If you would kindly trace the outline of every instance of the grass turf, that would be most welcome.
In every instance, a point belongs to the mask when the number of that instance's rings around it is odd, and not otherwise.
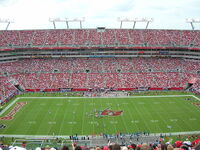
[[[122,98],[57,98],[56,96],[51,98],[44,98],[40,95],[42,97],[32,98],[28,98],[19,99],[18,102],[29,102],[15,115],[13,120],[0,120],[0,124],[6,125],[6,128],[0,130],[0,134],[9,134],[32,135],[72,135],[76,134],[83,135],[87,135],[105,133],[116,133],[120,132],[125,133],[144,132],[144,131],[152,133],[178,132],[191,131],[200,131],[200,108],[192,104],[194,102],[200,102],[195,99],[188,101],[185,100],[187,97],[144,97]],[[95,117],[95,110],[99,111],[107,108],[118,111],[122,110],[125,112],[120,116],[106,116],[99,118]],[[4,113],[1,117],[6,115],[15,105],[13,105],[9,110]],[[167,127],[171,126],[171,128]]]

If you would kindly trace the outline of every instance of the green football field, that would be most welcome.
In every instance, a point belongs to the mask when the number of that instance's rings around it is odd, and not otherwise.
[[[193,103],[200,103],[199,99],[194,96],[186,96],[182,95],[172,96],[164,95],[166,96],[136,96],[125,98],[88,98],[82,97],[78,98],[58,97],[19,97],[12,101],[5,109],[7,109],[0,117],[4,117],[12,116],[11,120],[0,120],[0,125],[4,125],[4,128],[0,128],[0,134],[3,135],[9,134],[14,135],[72,135],[76,134],[81,135],[88,135],[104,133],[112,134],[121,132],[122,133],[148,132],[153,133],[166,133],[177,132],[200,131],[200,108]],[[100,115],[105,110],[109,110],[108,115]],[[118,112],[123,111],[120,115],[113,116],[113,112]],[[23,102],[25,103],[21,106],[16,103]],[[192,100],[185,100],[189,98]]]

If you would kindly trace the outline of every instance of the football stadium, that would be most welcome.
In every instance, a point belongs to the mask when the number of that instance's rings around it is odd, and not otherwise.
[[[6,20],[7,26],[6,30],[0,30],[0,129],[0,149],[58,149],[69,148],[75,150],[93,149],[98,150],[125,150],[129,149],[148,150],[168,149],[168,147],[186,150],[199,148],[200,132],[200,30],[156,29],[148,29],[148,25],[152,20],[145,19],[133,20],[121,19],[120,28],[114,28],[99,27],[90,29],[82,28],[82,20],[71,20],[80,23],[80,29],[56,29],[55,22],[64,22],[59,19],[52,19],[54,29],[8,30],[8,26],[11,22]],[[133,23],[142,22],[146,23],[146,29],[123,29],[121,24],[128,21]],[[69,20],[65,20],[67,27]]]

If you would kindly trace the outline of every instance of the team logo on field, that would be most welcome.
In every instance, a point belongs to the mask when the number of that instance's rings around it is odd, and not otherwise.
[[[0,124],[0,129],[2,129],[6,128],[6,125],[2,124]]]
[[[96,117],[110,116],[118,116],[122,115],[123,111],[124,110],[116,111],[110,109],[106,109],[102,111],[98,111],[100,112],[96,113]]]
[[[15,114],[26,104],[28,103],[26,102],[17,102],[14,108],[7,114],[3,117],[0,117],[0,120],[12,120]]]

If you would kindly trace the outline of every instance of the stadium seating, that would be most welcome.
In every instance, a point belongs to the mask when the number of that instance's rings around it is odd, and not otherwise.
[[[32,39],[34,34],[34,30],[23,30],[19,31],[19,36],[21,40],[20,39],[21,44],[19,45],[24,46],[29,46],[30,47],[32,43]]]
[[[195,45],[193,46],[198,46],[199,48],[200,44],[200,38],[199,40],[200,32],[200,31],[196,31],[198,32],[195,32],[195,38],[193,43],[191,43]]]
[[[90,29],[92,30],[88,30],[88,34],[87,43],[88,41],[87,45],[101,45],[102,44],[101,33],[102,32],[98,32],[94,29]]]
[[[46,40],[45,40],[47,37],[47,31],[43,30],[37,30],[36,32],[35,30],[32,40],[32,45],[35,46],[44,45]]]
[[[115,30],[107,29],[109,30],[107,30],[104,32],[102,32],[102,37],[103,43],[102,44],[106,46],[109,45],[115,45],[116,41],[116,37]]]
[[[130,149],[135,150],[159,150],[163,149],[172,150],[199,150],[200,144],[200,140],[198,136],[199,135],[190,135],[192,136],[185,135],[181,135],[177,136],[175,140],[170,140],[172,139],[167,136],[161,137],[157,135],[152,136],[147,134],[143,135],[143,133],[139,133],[139,135],[128,135],[124,134],[120,135],[112,134],[114,135],[105,134],[101,136],[97,136],[93,137],[89,136],[89,140],[84,136],[69,136],[74,138],[74,139],[78,138],[78,140],[74,140],[72,144],[72,150],[93,150],[106,150],[110,149],[115,150],[126,150]],[[47,137],[44,139],[40,138],[40,139],[35,138],[33,139],[26,139],[22,142],[18,139],[17,138],[13,138],[15,141],[19,140],[21,143],[17,142],[12,143],[14,144],[9,145],[2,143],[1,142],[0,149],[6,150],[8,149],[15,150],[27,150],[25,149],[39,150],[43,149],[48,150],[57,150],[55,149],[64,150],[69,150],[70,144],[72,143],[68,144],[62,142],[71,142],[71,140],[67,138],[67,141],[65,137],[65,139],[60,138],[48,139]],[[3,140],[6,137],[2,137]],[[85,140],[80,140],[80,139],[84,139]]]
[[[175,46],[181,47],[179,46],[192,47],[200,47],[200,41],[198,37],[200,36],[200,31],[182,30],[146,30],[114,29],[107,29],[103,32],[99,32],[95,29],[69,29],[65,30],[61,29],[59,30],[39,30],[11,31],[0,31],[0,48],[21,47],[27,46],[31,47],[46,46],[68,46],[66,45],[73,46],[81,46],[79,45],[86,46],[95,46],[100,45],[109,46],[120,45],[124,46],[135,45],[142,46],[146,45],[151,46]]]
[[[130,38],[128,32],[128,30],[120,29],[118,30],[116,30],[116,39],[118,43],[118,44],[123,45],[127,45],[131,42],[129,42]]]
[[[77,89],[96,89],[100,88],[123,89],[137,89],[147,88],[151,90],[166,89],[182,89],[186,87],[189,81],[193,78],[197,79],[193,86],[193,91],[200,93],[200,62],[196,62],[192,61],[175,58],[142,58],[139,57],[135,58],[58,58],[60,59],[52,58],[21,59],[11,62],[2,62],[0,69],[0,100],[6,101],[10,97],[18,91],[13,81],[15,81],[25,89],[28,91],[32,89],[39,91],[48,91],[48,89],[70,88]],[[6,48],[21,47],[36,47],[40,48],[45,47],[55,48],[53,47],[71,46],[75,47],[84,46],[88,47],[93,46],[114,47],[119,45],[124,46],[148,46],[191,47],[200,47],[200,31],[178,30],[143,30],[121,29],[108,29],[100,32],[95,29],[66,29],[68,30],[61,29],[59,30],[34,30],[12,31],[0,31],[0,49],[5,50]],[[147,147],[153,147],[150,143]],[[144,142],[144,136],[142,140]],[[156,146],[161,146],[161,144]]]
[[[56,43],[57,45],[60,38],[61,33],[59,29],[58,31],[56,30],[49,30],[47,33],[46,40],[45,38],[45,43],[43,44],[48,45],[52,45],[56,46]]]
[[[182,36],[181,45],[190,46],[192,44],[194,44],[194,41],[196,37],[196,32],[187,31],[183,31],[182,34]]]
[[[133,45],[140,45],[144,44],[144,40],[142,36],[142,31],[138,30],[129,30],[129,33],[128,31],[130,38],[130,44]]]
[[[188,80],[193,77],[199,78],[196,72],[200,70],[199,62],[194,62],[172,58],[141,58],[83,58],[49,59],[26,59],[13,62],[1,63],[0,72],[0,77],[4,79],[0,82],[3,86],[3,89],[7,89],[8,93],[1,89],[0,94],[3,95],[9,95],[10,91],[14,91],[4,82],[8,82],[10,78],[16,78],[19,83],[23,85],[25,89],[66,88],[81,88],[106,87],[124,88],[147,87],[161,88],[180,87],[186,86]],[[200,31],[180,30],[142,30],[120,29],[108,29],[100,32],[95,29],[61,29],[59,30],[44,30],[0,31],[0,49],[15,47],[40,47],[74,46],[96,46],[103,45],[104,47],[120,45],[125,46],[171,46],[200,47],[200,41],[198,37],[200,36]],[[197,81],[194,88],[200,89],[199,81]]]
[[[9,95],[10,92],[14,92],[15,90],[11,84],[8,85],[10,79],[15,79],[21,85],[26,89],[39,89],[43,90],[45,89],[68,88],[136,88],[141,87],[162,88],[185,87],[191,78],[195,78],[199,79],[199,76],[196,72],[200,70],[200,66],[199,62],[195,62],[172,58],[78,58],[74,59],[70,58],[64,58],[62,59],[26,59],[13,62],[1,63],[0,73],[2,73],[0,82],[3,87],[0,92],[1,95]],[[195,84],[196,89],[200,88],[199,80]],[[6,73],[6,76],[3,74]]]
[[[0,77],[0,86],[1,84],[0,93],[0,100],[6,100],[6,99],[14,94],[17,90],[12,84],[11,82],[10,84],[10,79],[6,77]],[[1,104],[1,101],[0,102]]]
[[[52,72],[56,70],[59,72],[71,72],[75,73],[82,72],[101,72],[114,73],[141,72],[177,72],[188,72],[195,74],[200,68],[199,62],[195,62],[178,59],[168,58],[100,58],[102,59],[96,58],[63,58],[61,59],[26,59],[18,61],[13,62],[1,63],[0,73],[1,72],[15,73],[34,72]]]
[[[73,39],[74,39],[72,30],[61,30],[60,33],[60,39],[58,41],[59,44],[62,45],[69,45],[75,42],[74,41]]]

